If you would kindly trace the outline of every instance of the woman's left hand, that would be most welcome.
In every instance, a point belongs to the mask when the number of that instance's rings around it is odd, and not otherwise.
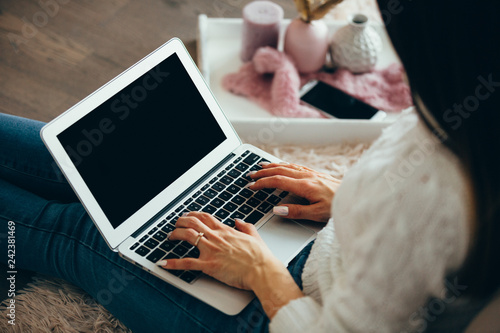
[[[200,252],[199,258],[168,259],[164,268],[180,270],[198,270],[231,286],[243,289],[253,290],[257,279],[262,270],[272,266],[272,269],[287,270],[274,256],[259,235],[254,225],[236,219],[236,229],[230,228],[209,214],[201,212],[191,212],[177,220],[176,228],[170,235],[169,240],[184,240],[198,247]]]

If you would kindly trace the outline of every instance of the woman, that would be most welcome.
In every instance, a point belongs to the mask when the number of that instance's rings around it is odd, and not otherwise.
[[[0,120],[0,217],[4,229],[10,220],[16,224],[16,266],[63,278],[85,289],[135,332],[169,331],[260,332],[386,331],[463,330],[499,285],[500,275],[496,259],[500,255],[499,238],[500,183],[494,156],[489,152],[498,150],[499,101],[498,41],[493,2],[482,1],[466,11],[461,1],[380,1],[379,5],[391,38],[407,72],[416,107],[403,113],[397,123],[388,128],[346,176],[341,184],[331,177],[297,165],[268,164],[250,176],[255,180],[252,189],[278,188],[298,194],[309,201],[309,205],[288,205],[275,208],[276,212],[287,217],[327,222],[313,245],[305,248],[286,268],[274,258],[251,225],[236,220],[236,230],[228,228],[207,214],[192,212],[178,220],[170,239],[182,239],[198,246],[201,252],[199,259],[175,259],[158,263],[166,269],[198,269],[230,285],[254,291],[258,298],[237,316],[229,317],[196,300],[125,261],[109,249],[65,182],[38,138],[41,123],[3,115]]]

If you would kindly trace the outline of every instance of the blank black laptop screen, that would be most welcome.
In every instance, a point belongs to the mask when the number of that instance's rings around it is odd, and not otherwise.
[[[118,226],[225,140],[226,137],[183,66],[177,55],[173,54],[157,66],[135,81],[60,134],[58,138],[69,155],[82,177],[114,228]]]

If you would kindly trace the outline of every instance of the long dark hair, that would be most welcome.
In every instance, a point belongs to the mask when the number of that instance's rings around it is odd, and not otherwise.
[[[474,208],[471,229],[471,247],[466,262],[457,274],[461,284],[469,285],[468,291],[470,296],[486,296],[500,287],[500,162],[500,109],[500,41],[499,6],[495,0],[462,1],[438,0],[378,0],[380,11],[390,37],[407,73],[414,100],[420,99],[435,121],[430,121],[429,116],[416,104],[421,116],[432,129],[441,128],[448,137],[442,141],[458,156],[469,176]]]

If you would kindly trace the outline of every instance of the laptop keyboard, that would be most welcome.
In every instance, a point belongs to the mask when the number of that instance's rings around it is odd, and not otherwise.
[[[250,171],[262,169],[257,163],[268,161],[256,154],[247,150],[214,177],[155,226],[129,248],[153,263],[163,259],[182,258],[190,257],[198,258],[200,254],[198,249],[185,241],[172,241],[167,239],[168,233],[174,230],[177,219],[186,212],[193,211],[203,211],[211,214],[230,227],[235,227],[234,219],[238,218],[250,223],[255,224],[267,213],[284,198],[288,195],[288,192],[274,189],[266,189],[254,191],[244,187],[253,180],[245,175]],[[194,282],[202,273],[198,271],[167,270],[172,274],[189,283]]]

